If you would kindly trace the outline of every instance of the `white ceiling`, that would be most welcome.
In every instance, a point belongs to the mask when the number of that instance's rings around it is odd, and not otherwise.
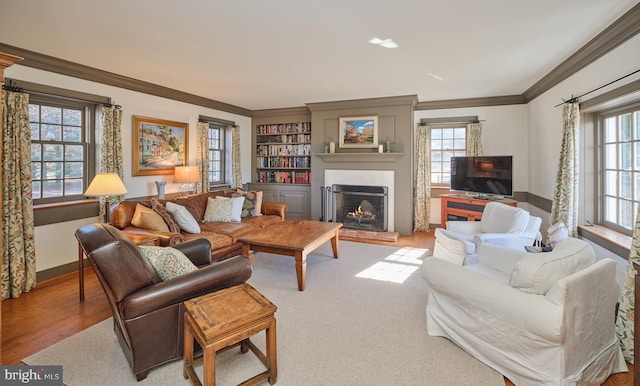
[[[109,0],[0,0],[0,42],[249,109],[296,107],[306,103],[416,94],[420,102],[427,101],[521,94],[636,4],[637,0],[354,0]],[[400,47],[389,49],[367,43],[373,37],[393,39]]]

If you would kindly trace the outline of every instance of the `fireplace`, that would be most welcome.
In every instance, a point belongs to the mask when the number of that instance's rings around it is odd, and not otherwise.
[[[341,184],[334,184],[331,189],[333,194],[333,218],[337,222],[342,223],[344,228],[377,231],[387,231],[388,225],[388,188],[383,186],[339,185]]]

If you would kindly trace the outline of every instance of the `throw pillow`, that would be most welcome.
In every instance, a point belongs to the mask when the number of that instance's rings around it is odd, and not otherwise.
[[[197,270],[197,267],[180,251],[174,248],[170,247],[144,246],[139,246],[140,249],[143,255],[152,266],[158,275],[163,280],[169,280]]]
[[[165,232],[170,231],[167,225],[161,216],[151,209],[139,204],[137,204],[131,223],[135,226],[141,228],[148,229]]]
[[[232,204],[230,220],[232,222],[241,222],[243,204],[245,199],[244,197],[230,197],[232,198],[221,196],[216,196],[214,200],[231,201]]]
[[[201,230],[199,225],[195,219],[191,214],[185,207],[171,202],[167,202],[165,206],[167,210],[173,217],[178,224],[181,230],[190,233],[199,234]]]
[[[165,207],[161,204],[159,200],[152,198],[151,201],[151,205],[152,209],[162,217],[168,227],[170,232],[174,232],[179,233],[180,229],[179,227],[168,212]]]
[[[261,216],[261,208],[262,204],[263,192],[261,191],[250,191],[246,192],[241,189],[237,189],[236,193],[232,193],[232,197],[244,196],[245,198],[243,205],[241,217],[248,217]]]
[[[517,261],[511,274],[510,283],[511,286],[527,293],[543,295],[559,280],[591,265],[595,260],[595,255],[591,246],[585,241],[575,238],[567,238],[557,244],[551,252],[536,254],[527,254]]]
[[[217,200],[210,197],[208,200],[207,207],[205,211],[203,222],[230,222],[233,203],[229,200]]]

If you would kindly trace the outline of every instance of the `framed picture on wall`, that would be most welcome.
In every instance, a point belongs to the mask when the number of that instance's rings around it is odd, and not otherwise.
[[[341,117],[339,120],[339,148],[374,148],[378,147],[378,116],[361,116],[359,117]]]
[[[178,122],[138,116],[133,116],[133,141],[132,145],[133,163],[133,176],[157,175],[174,173],[174,167],[187,165],[188,156],[188,123]]]

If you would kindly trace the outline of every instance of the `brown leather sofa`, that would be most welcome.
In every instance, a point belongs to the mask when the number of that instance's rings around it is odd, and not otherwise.
[[[162,281],[134,243],[113,226],[97,223],[83,226],[76,231],[75,235],[97,275],[106,295],[113,314],[114,331],[133,371],[138,381],[146,378],[149,370],[155,367],[182,357],[183,349],[184,301],[205,294],[246,282],[252,274],[252,264],[246,256],[240,255],[218,263],[211,263],[210,242],[203,238],[178,244],[173,247],[184,253],[199,269],[173,279]]]
[[[250,233],[262,230],[270,225],[285,220],[288,208],[287,204],[276,202],[262,202],[261,209],[262,216],[250,217],[242,217],[242,222],[225,222],[203,223],[208,198],[218,196],[230,197],[236,190],[228,189],[219,191],[202,193],[178,197],[170,200],[158,200],[162,205],[171,202],[185,207],[193,216],[200,226],[201,232],[197,234],[183,232],[163,232],[137,227],[131,224],[137,203],[152,208],[151,200],[125,200],[111,207],[110,214],[110,223],[119,229],[128,232],[144,234],[153,234],[160,237],[160,246],[173,246],[182,242],[198,238],[207,238],[211,244],[211,256],[213,261],[220,261],[242,253],[242,244],[238,242],[238,238]]]

